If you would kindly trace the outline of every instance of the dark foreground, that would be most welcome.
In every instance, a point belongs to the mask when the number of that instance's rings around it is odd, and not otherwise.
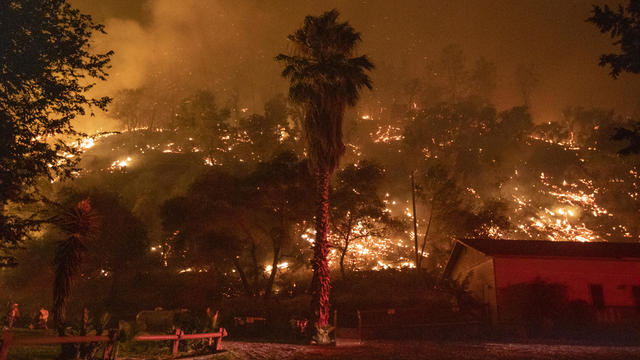
[[[426,359],[433,360],[455,359],[466,360],[526,360],[606,360],[617,360],[640,359],[640,347],[610,346],[556,345],[505,343],[456,343],[450,342],[442,343],[423,341],[372,341],[361,345],[354,343],[342,346],[322,347],[317,346],[233,341],[222,341],[225,351],[214,355],[194,357],[188,359],[206,360],[313,360],[317,359],[356,360]],[[57,358],[57,348],[49,346],[17,349],[9,354],[9,359],[18,360],[49,360]],[[119,360],[170,360],[166,346],[152,351],[144,351],[145,355],[120,353]]]
[[[270,360],[291,359],[299,360],[322,359],[366,360],[373,359],[427,359],[431,360],[448,359],[474,360],[479,359],[547,359],[552,360],[597,359],[640,359],[640,347],[588,346],[490,343],[449,343],[398,341],[382,341],[370,342],[360,345],[325,347],[264,343],[233,342],[229,341],[224,344],[227,351],[223,354],[214,355],[211,359],[229,359]]]

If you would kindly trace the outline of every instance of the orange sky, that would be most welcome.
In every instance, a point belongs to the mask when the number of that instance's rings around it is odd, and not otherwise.
[[[392,64],[403,69],[407,78],[422,76],[425,59],[437,57],[442,47],[456,42],[464,49],[470,65],[481,55],[498,65],[498,86],[493,100],[501,109],[520,104],[520,98],[513,75],[518,64],[534,64],[541,81],[532,96],[532,111],[537,122],[559,118],[563,107],[576,105],[612,108],[623,114],[638,110],[639,76],[626,75],[615,81],[609,78],[607,69],[597,66],[600,53],[612,50],[610,39],[584,20],[589,16],[593,0],[447,0],[360,0],[308,1],[276,0],[265,1],[255,0],[180,0],[129,1],[121,0],[74,0],[73,3],[107,25],[108,37],[98,39],[99,46],[116,50],[110,81],[101,85],[102,92],[111,93],[123,88],[152,87],[180,96],[191,89],[208,88],[216,92],[221,99],[235,92],[250,109],[258,111],[263,101],[274,93],[286,91],[286,82],[278,76],[280,69],[272,57],[286,49],[286,35],[299,26],[304,16],[335,7],[363,36],[362,50],[378,64]],[[378,70],[372,76],[377,83],[385,83],[389,74]]]

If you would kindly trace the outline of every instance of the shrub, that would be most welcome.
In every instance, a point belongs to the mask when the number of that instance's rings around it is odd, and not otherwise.
[[[562,319],[566,313],[569,304],[567,296],[567,289],[566,285],[555,283],[550,283],[538,278],[530,282],[511,285],[500,290],[501,321],[522,324],[526,329],[528,334],[535,337],[544,336],[549,336],[554,328]]]

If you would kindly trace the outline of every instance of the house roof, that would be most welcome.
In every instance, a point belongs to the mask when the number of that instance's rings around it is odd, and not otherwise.
[[[483,238],[475,238],[473,239],[460,239],[459,242],[467,246],[477,250],[489,256],[536,256],[551,257],[587,257],[610,258],[640,258],[640,243],[600,242],[547,241],[531,240],[498,240]]]
[[[509,256],[532,257],[565,257],[588,258],[640,258],[640,243],[600,242],[543,241],[537,240],[499,240],[484,238],[474,238],[472,239],[461,239],[457,240],[444,272],[444,276],[448,276],[463,247],[468,247],[476,250],[488,256]]]

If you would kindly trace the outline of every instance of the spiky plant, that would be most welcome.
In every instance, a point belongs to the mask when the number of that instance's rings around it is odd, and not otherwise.
[[[60,336],[65,335],[66,312],[66,307],[71,294],[72,289],[75,278],[79,271],[81,266],[83,255],[86,250],[86,242],[96,235],[99,220],[97,215],[92,208],[88,198],[77,203],[73,208],[64,210],[57,219],[56,224],[66,236],[65,240],[59,242],[56,249],[54,262],[55,270],[55,275],[53,291],[53,319]]]
[[[303,26],[287,37],[293,44],[292,54],[280,54],[275,59],[285,65],[281,76],[290,79],[289,98],[301,106],[304,113],[303,126],[310,163],[315,174],[317,185],[316,235],[312,265],[314,272],[312,283],[312,328],[324,328],[328,326],[330,310],[329,306],[330,276],[327,257],[329,250],[327,235],[329,224],[329,185],[331,177],[345,151],[342,136],[342,126],[345,109],[356,104],[362,87],[373,88],[367,71],[373,69],[373,65],[365,55],[355,56],[356,48],[362,38],[348,22],[338,22],[339,12],[335,9],[318,16],[306,16]]]

